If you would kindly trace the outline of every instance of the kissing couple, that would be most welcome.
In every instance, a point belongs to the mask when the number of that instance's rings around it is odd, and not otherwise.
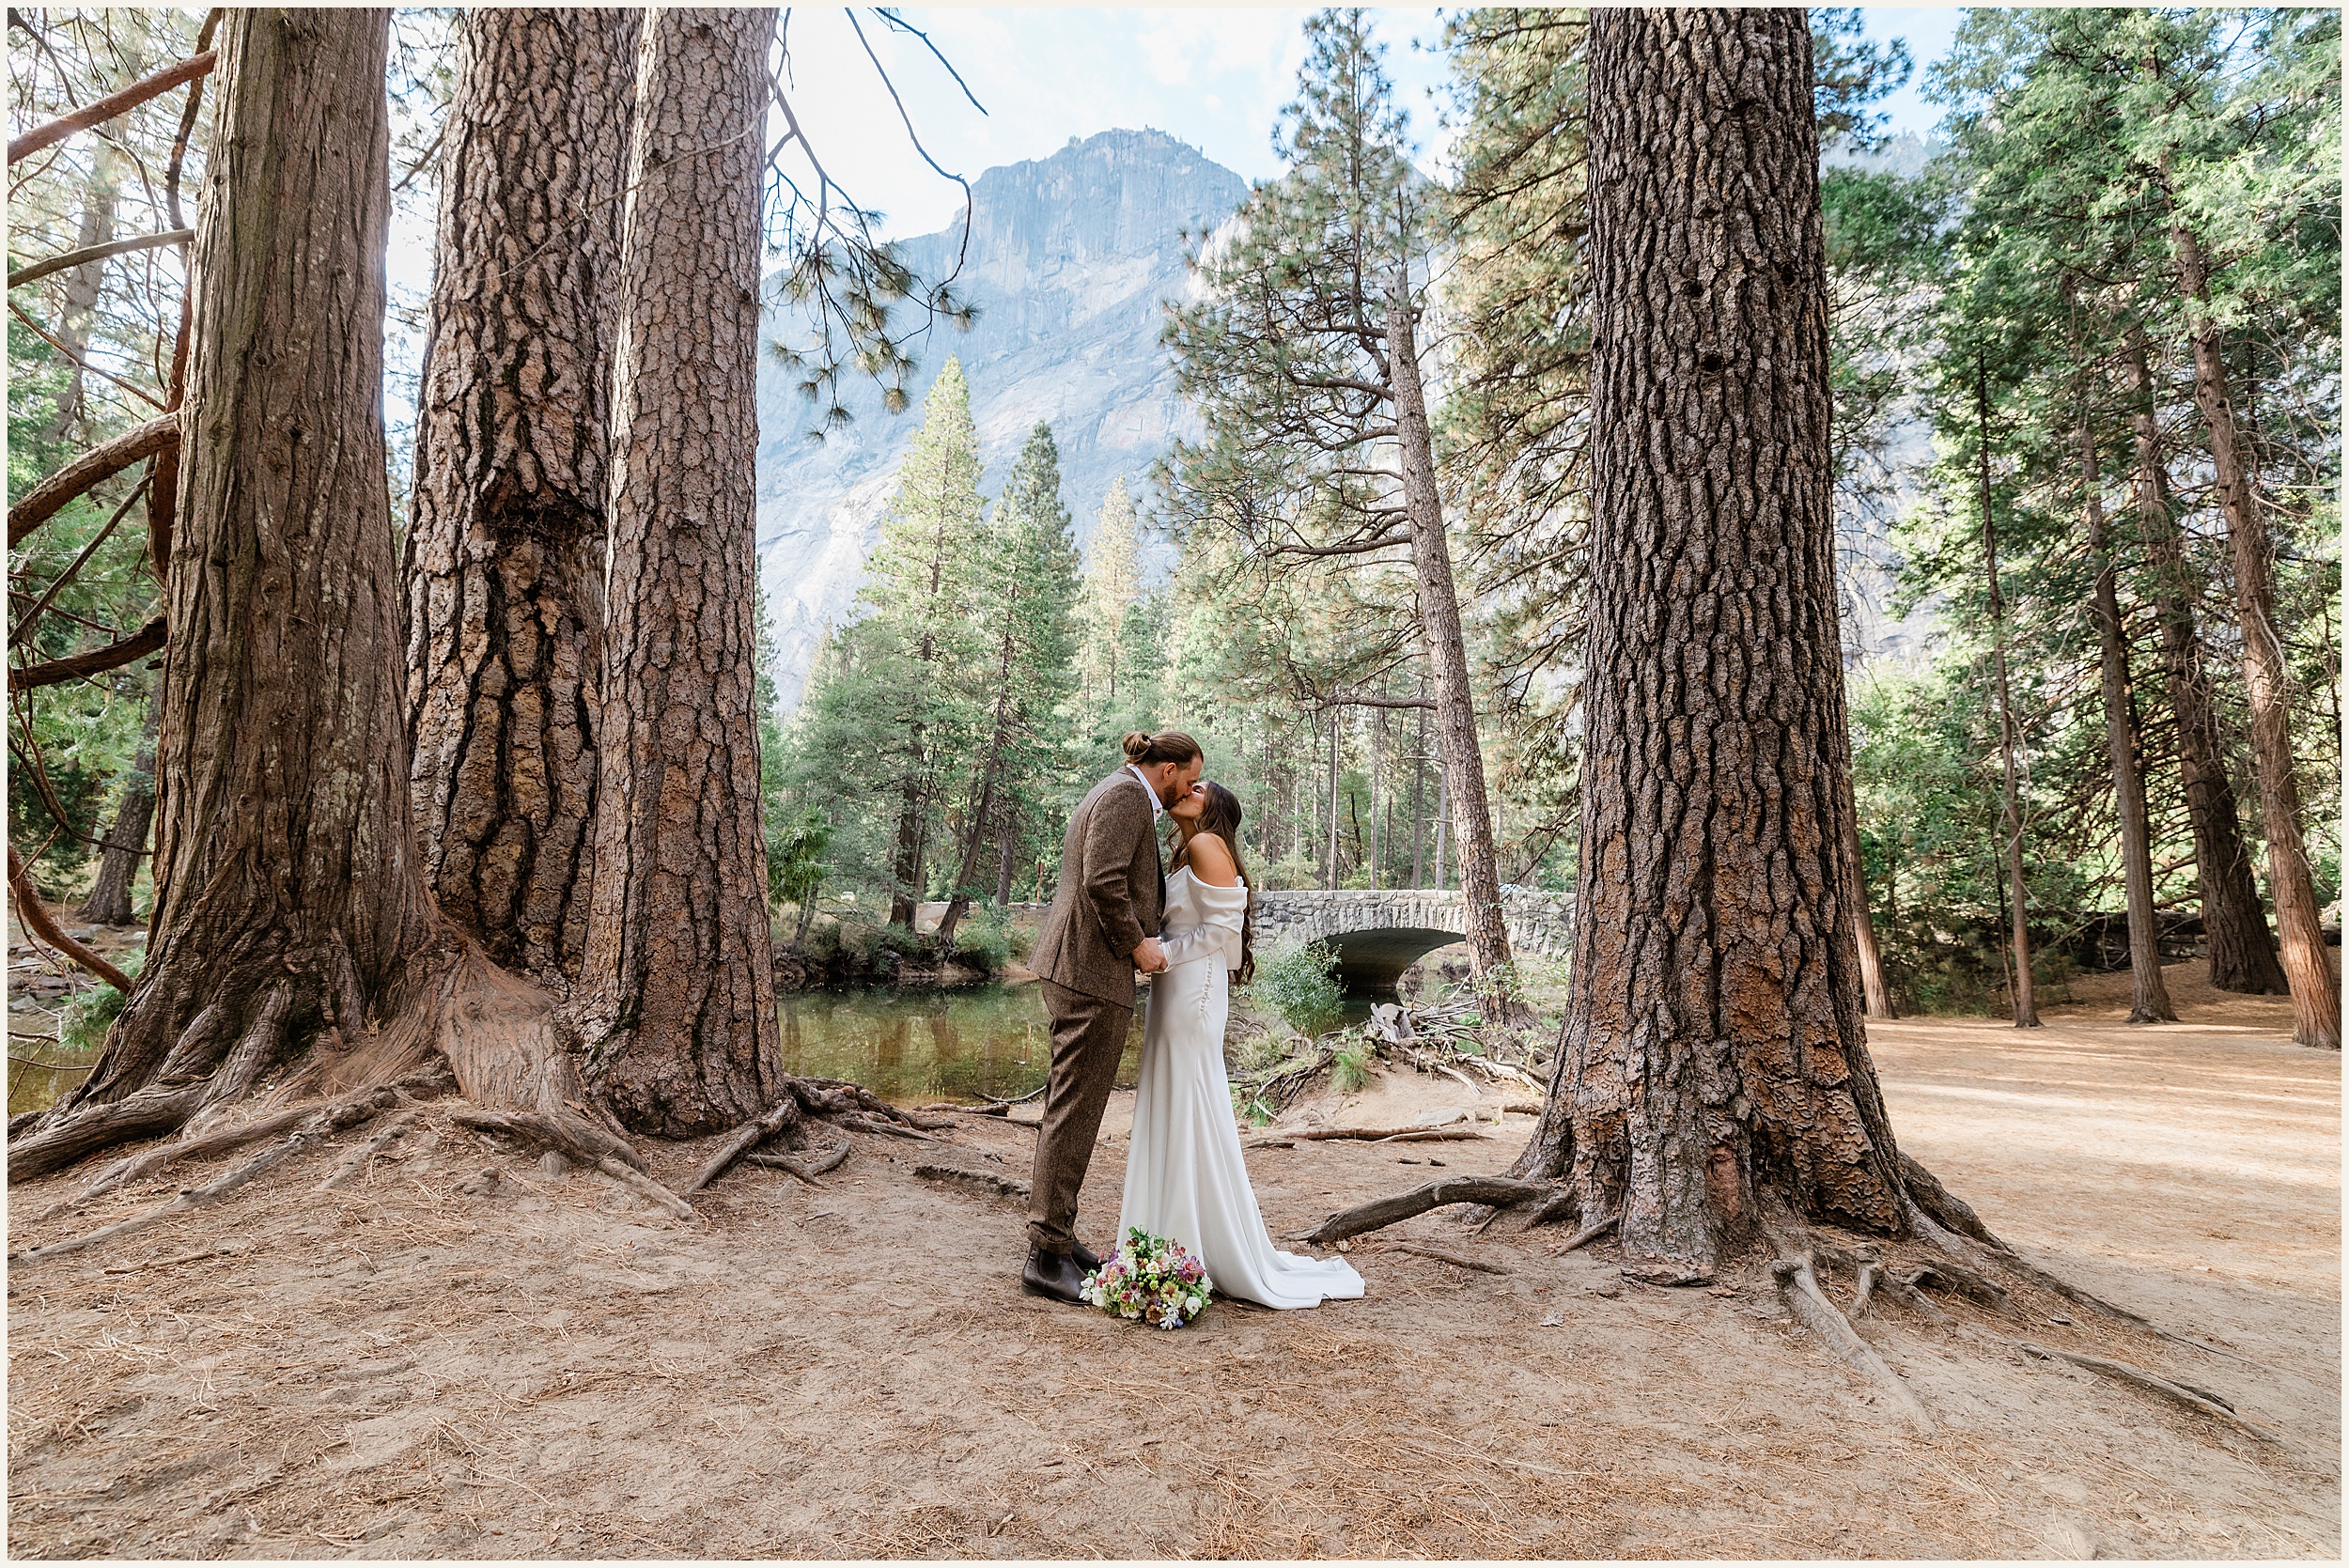
[[[1152,976],[1119,1234],[1134,1227],[1181,1243],[1199,1258],[1221,1293],[1281,1309],[1363,1296],[1363,1281],[1343,1258],[1323,1260],[1277,1251],[1263,1222],[1242,1158],[1222,1054],[1233,974],[1244,985],[1253,970],[1250,892],[1239,858],[1240,804],[1226,787],[1202,779],[1203,751],[1190,736],[1170,731],[1125,737],[1126,765],[1095,785],[1070,816],[1055,894],[1031,958],[1045,998],[1052,1041],[1049,1082],[1034,1167],[1024,1290],[1079,1303],[1084,1277],[1102,1262],[1073,1233],[1079,1197],[1137,1001],[1136,971]],[[1159,818],[1172,818],[1179,840],[1171,878],[1159,854]]]

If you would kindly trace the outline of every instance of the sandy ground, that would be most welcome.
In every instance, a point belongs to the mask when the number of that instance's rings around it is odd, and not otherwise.
[[[210,1216],[9,1273],[9,1549],[15,1556],[1542,1556],[2336,1557],[2340,1553],[2340,1056],[2293,1048],[2281,1003],[2216,996],[2177,969],[2183,1025],[2130,1031],[2094,981],[2032,1034],[1977,1020],[1897,1023],[1874,1037],[1901,1141],[2033,1259],[2232,1355],[2046,1317],[2090,1315],[2026,1292],[2003,1331],[2126,1358],[2220,1390],[2283,1438],[2279,1448],[2114,1383],[1890,1312],[1860,1324],[1934,1415],[1920,1435],[1792,1323],[1762,1277],[1716,1294],[1632,1283],[1606,1245],[1560,1257],[1556,1231],[1472,1233],[1431,1214],[1355,1246],[1369,1297],[1286,1314],[1220,1302],[1192,1329],[1166,1334],[1020,1296],[1016,1205],[913,1177],[920,1157],[1024,1175],[1031,1134],[982,1120],[938,1149],[865,1136],[820,1192],[767,1170],[732,1173],[700,1200],[703,1224],[667,1221],[599,1177],[552,1180],[466,1132],[427,1134],[360,1187],[317,1196],[326,1157],[275,1170]],[[1430,1173],[1504,1167],[1530,1124],[1443,1079],[1400,1074],[1303,1110],[1348,1125],[1392,1125],[1469,1108],[1489,1124],[1485,1141],[1389,1146],[1312,1141],[1248,1157],[1276,1233]],[[167,1196],[187,1172],[79,1215],[33,1222],[73,1181],[30,1183],[9,1192],[9,1246],[54,1240]],[[1130,1099],[1116,1106],[1092,1172],[1081,1227],[1099,1244],[1113,1225]],[[1437,1246],[1508,1271],[1480,1273],[1394,1248]],[[687,1170],[697,1150],[656,1149],[658,1172]]]

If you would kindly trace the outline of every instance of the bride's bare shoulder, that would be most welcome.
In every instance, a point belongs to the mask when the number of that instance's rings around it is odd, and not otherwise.
[[[1199,880],[1213,885],[1227,887],[1237,885],[1237,868],[1233,853],[1218,834],[1203,832],[1194,836],[1188,846],[1187,862]]]

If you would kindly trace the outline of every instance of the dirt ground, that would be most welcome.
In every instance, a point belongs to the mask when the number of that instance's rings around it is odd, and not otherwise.
[[[2186,965],[2171,971],[2186,1023],[2131,1031],[2112,1002],[2126,979],[2087,982],[2032,1034],[1980,1020],[1901,1022],[1871,1032],[1901,1141],[2032,1260],[2231,1354],[2152,1339],[2029,1292],[2002,1332],[2121,1358],[2224,1392],[2280,1447],[2082,1370],[2041,1361],[1892,1310],[1859,1321],[1933,1415],[1921,1435],[1794,1325],[1760,1274],[1719,1294],[1631,1282],[1606,1243],[1561,1257],[1557,1231],[1472,1233],[1439,1212],[1359,1242],[1368,1298],[1288,1314],[1219,1302],[1190,1330],[1159,1332],[1019,1295],[1020,1216],[1013,1203],[913,1176],[920,1158],[1025,1175],[1031,1133],[980,1118],[937,1148],[855,1134],[855,1154],[817,1191],[776,1171],[740,1170],[697,1199],[703,1222],[668,1221],[599,1176],[553,1180],[466,1131],[426,1132],[360,1185],[319,1196],[328,1155],[280,1166],[208,1216],[9,1272],[8,1549],[20,1556],[1663,1557],[2316,1557],[2341,1554],[2341,1057],[2292,1048],[2283,1002],[2217,996]],[[1505,1167],[1531,1122],[1446,1079],[1399,1073],[1299,1114],[1367,1126],[1473,1111],[1489,1137],[1451,1143],[1301,1142],[1248,1156],[1276,1234],[1430,1174]],[[10,1190],[10,1250],[64,1237],[157,1201],[201,1173],[184,1171],[77,1214],[35,1220],[89,1172]],[[1130,1096],[1120,1096],[1087,1187],[1081,1230],[1107,1243],[1122,1179]],[[1397,1249],[1430,1245],[1506,1270],[1483,1273]],[[656,1172],[675,1177],[700,1150],[655,1148]]]

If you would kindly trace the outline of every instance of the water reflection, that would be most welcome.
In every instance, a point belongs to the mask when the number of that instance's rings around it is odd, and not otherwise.
[[[812,992],[785,997],[781,1003],[782,1053],[787,1073],[854,1080],[896,1104],[1018,1097],[1045,1083],[1051,1048],[1040,986],[1027,983],[947,992]],[[1139,1010],[1118,1069],[1117,1085],[1130,1088],[1136,1079],[1143,1032]]]

